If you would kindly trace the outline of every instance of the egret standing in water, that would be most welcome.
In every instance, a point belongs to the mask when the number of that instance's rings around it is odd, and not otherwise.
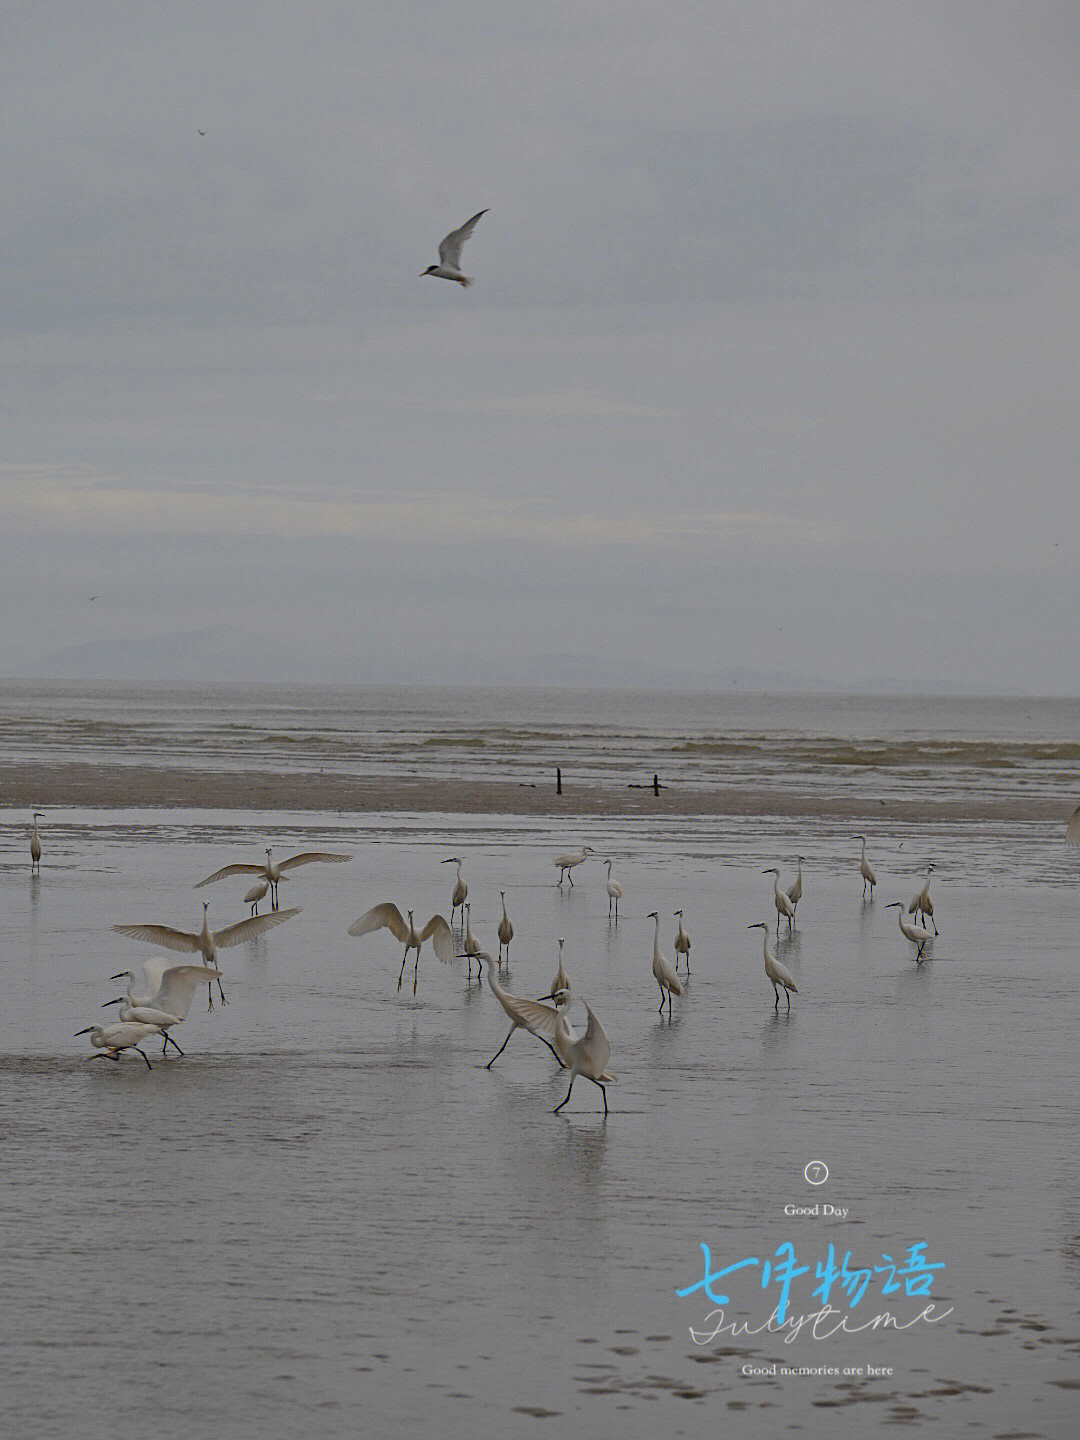
[[[557,883],[561,889],[564,876],[569,880],[570,886],[574,887],[571,870],[585,861],[588,856],[594,852],[588,845],[583,845],[578,852],[565,852],[553,858],[553,863],[560,871],[559,879]]]
[[[549,1048],[562,1068],[564,1063],[553,1043],[560,1008],[570,1003],[570,989],[556,991],[549,998],[556,1002],[552,1006],[528,999],[512,995],[501,986],[496,974],[497,967],[487,952],[478,951],[475,957],[482,968],[490,988],[511,1021],[511,1029],[498,1050],[485,1067],[489,1069],[502,1053],[515,1031],[522,1028],[537,1037]]]
[[[780,920],[782,916],[787,920],[788,932],[791,933],[795,911],[795,906],[780,886],[780,873],[778,868],[772,867],[761,872],[774,875],[774,903],[777,913],[777,935],[779,936]]]
[[[562,936],[557,938],[558,952],[557,968],[548,997],[541,998],[550,998],[560,992],[570,993],[570,982],[563,966],[563,952],[564,940]]]
[[[873,901],[873,891],[877,882],[875,874],[866,857],[866,835],[857,835],[855,838],[861,841],[861,849],[859,869],[863,882],[863,898],[866,898],[867,885],[869,887],[869,899]]]
[[[478,958],[482,953],[477,941],[471,930],[471,904],[467,901],[464,906],[465,919],[463,943],[463,952],[469,961],[468,974],[470,982],[471,978],[472,961]],[[480,976],[480,967],[478,962],[478,980]]]
[[[160,944],[171,950],[192,953],[202,952],[204,964],[209,968],[216,968],[216,949],[236,946],[261,934],[299,913],[299,907],[251,917],[216,931],[211,931],[208,921],[208,903],[204,902],[203,926],[198,933],[184,932],[166,926],[154,924],[134,925],[130,924],[114,925],[112,929],[133,939]],[[227,1004],[219,977],[217,982],[222,1003]],[[208,1009],[213,1009],[212,993],[209,993]]]
[[[689,957],[691,946],[691,940],[683,925],[683,910],[680,909],[673,913],[677,923],[674,942],[675,964],[676,972],[678,968],[680,954],[685,958],[687,973],[689,975]]]
[[[497,932],[499,944],[498,962],[501,966],[503,959],[503,950],[505,949],[507,965],[509,957],[509,947],[514,932],[512,923],[507,913],[504,891],[500,891],[500,897],[502,909],[502,913]]]
[[[32,828],[30,840],[30,850],[32,861],[32,874],[40,872],[40,864],[42,852],[42,847],[37,824],[39,818],[43,818],[43,812],[32,812]]]
[[[406,960],[410,950],[415,950],[413,993],[415,997],[417,988],[418,966],[422,944],[430,938],[437,957],[443,964],[451,965],[456,957],[453,938],[449,925],[441,915],[433,915],[421,932],[415,929],[413,910],[409,910],[407,923],[393,902],[384,902],[373,907],[350,926],[348,932],[352,936],[360,936],[382,928],[388,928],[405,947],[397,988],[400,992]]]
[[[650,912],[646,918],[653,918],[655,923],[652,970],[661,994],[661,1001],[658,1013],[662,1013],[666,997],[670,1019],[671,1011],[671,995],[683,995],[683,987],[673,968],[661,951],[659,945],[659,934],[660,922],[658,912]]]
[[[793,908],[793,917],[803,893],[803,887],[802,866],[804,857],[800,855],[797,859],[797,875],[793,884],[786,892]]]
[[[934,917],[934,908],[932,899],[929,894],[931,877],[935,867],[931,862],[927,867],[925,880],[921,890],[912,900],[908,906],[908,915],[918,915],[922,921],[929,919],[933,927],[935,937],[939,934]]]
[[[107,1058],[118,1062],[120,1052],[126,1049],[134,1049],[144,1060],[148,1069],[152,1069],[149,1059],[139,1047],[139,1042],[153,1035],[162,1033],[157,1025],[137,1023],[120,1023],[105,1027],[95,1025],[76,1032],[76,1037],[89,1033],[92,1043],[101,1053],[90,1058]]]
[[[761,928],[765,933],[763,937],[763,955],[766,974],[774,989],[775,1007],[778,1011],[779,985],[785,988],[788,1010],[790,1010],[790,993],[799,993],[793,976],[768,948],[768,925],[764,922],[756,922],[746,928]]]
[[[588,1016],[586,1031],[581,1037],[575,1038],[566,1014],[559,1014],[555,1030],[555,1047],[566,1068],[570,1070],[570,1084],[566,1097],[552,1112],[558,1114],[569,1100],[575,1078],[581,1074],[602,1090],[605,1118],[608,1113],[605,1085],[617,1079],[606,1070],[610,1052],[610,1042],[599,1021],[587,1002],[583,1002]]]
[[[468,894],[468,885],[461,875],[462,860],[457,857],[450,857],[441,863],[454,863],[457,868],[455,885],[452,894],[452,905],[450,923],[452,928],[455,911],[463,907]]]
[[[915,958],[917,962],[921,964],[924,949],[929,940],[934,938],[932,933],[924,927],[904,920],[904,905],[903,901],[889,902],[885,908],[898,908],[898,914],[899,928],[904,936],[918,947]]]
[[[606,889],[609,900],[609,920],[612,916],[612,907],[614,903],[614,918],[617,923],[618,916],[618,902],[623,894],[622,885],[616,880],[612,880],[612,873],[613,861],[609,858],[606,862],[607,872]]]

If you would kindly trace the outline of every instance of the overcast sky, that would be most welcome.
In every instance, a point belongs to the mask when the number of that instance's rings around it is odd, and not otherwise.
[[[640,3],[226,4],[44,4],[1,11],[0,673],[339,680],[711,683],[737,673],[800,674],[855,687],[883,676],[924,687],[1080,691],[1078,257],[1080,7],[1073,3]],[[488,206],[463,254],[472,289],[421,276],[444,233]]]

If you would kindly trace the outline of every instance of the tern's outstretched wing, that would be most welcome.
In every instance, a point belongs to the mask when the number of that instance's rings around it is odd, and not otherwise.
[[[293,907],[286,909],[251,917],[212,933],[216,947],[226,948],[240,944],[268,930],[299,913],[302,907]]]
[[[113,931],[138,940],[160,944],[171,950],[192,953],[199,952],[201,948],[200,940],[197,935],[179,931],[162,925],[124,925],[113,925]]]
[[[478,221],[488,211],[484,209],[473,216],[459,228],[449,233],[442,241],[439,246],[440,263],[447,268],[460,269],[461,253],[464,242],[471,234]]]
[[[186,1018],[195,993],[200,984],[207,984],[220,977],[220,971],[201,965],[176,965],[165,970],[158,991],[150,1003],[153,1008],[166,1011],[182,1020]]]
[[[445,919],[440,915],[433,915],[419,935],[422,943],[430,938],[437,957],[443,964],[451,964],[456,959],[452,933]]]
[[[389,929],[393,935],[403,943],[407,941],[409,932],[407,924],[397,907],[390,901],[373,906],[348,928],[349,936],[360,936],[384,927]]]
[[[1071,816],[1067,830],[1065,843],[1069,846],[1080,846],[1080,806],[1078,806]]]
[[[225,866],[209,875],[196,884],[195,888],[200,888],[232,875],[239,874],[255,874],[266,875],[266,865],[249,862],[236,862]]]
[[[279,869],[283,872],[305,864],[316,862],[346,862],[352,859],[351,854],[324,852],[302,852],[288,858],[280,863]]]

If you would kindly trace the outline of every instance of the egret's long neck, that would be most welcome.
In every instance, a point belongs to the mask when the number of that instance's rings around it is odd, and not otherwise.
[[[654,958],[660,958],[659,935],[660,923],[659,914],[655,917],[654,940]]]

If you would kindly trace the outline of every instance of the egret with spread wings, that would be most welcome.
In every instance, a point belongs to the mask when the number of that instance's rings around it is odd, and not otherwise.
[[[275,912],[279,908],[278,883],[285,872],[310,863],[341,863],[351,860],[352,855],[333,852],[300,852],[280,862],[272,861],[272,849],[268,847],[265,852],[267,858],[265,864],[250,862],[235,862],[219,869],[196,884],[195,888],[201,888],[234,874],[256,874],[264,877],[270,887],[272,908]],[[253,892],[249,891],[245,901],[252,903]]]
[[[406,961],[410,950],[415,950],[413,993],[415,997],[417,986],[418,966],[422,944],[430,939],[438,959],[445,964],[452,964],[455,958],[455,947],[450,927],[441,915],[433,915],[422,930],[417,931],[414,922],[414,911],[409,909],[407,923],[393,902],[385,902],[374,906],[350,926],[348,932],[350,936],[360,936],[386,927],[405,947],[397,988],[400,991]]]
[[[227,948],[238,945],[259,935],[299,913],[300,907],[254,916],[216,931],[211,931],[208,921],[208,903],[204,903],[203,926],[198,933],[185,932],[158,924],[125,924],[112,926],[114,931],[134,939],[160,944],[171,950],[192,953],[202,953],[205,967],[216,969],[216,953],[218,948]],[[227,1003],[218,977],[219,994],[223,1004]],[[214,1009],[211,992],[207,1009]]]

